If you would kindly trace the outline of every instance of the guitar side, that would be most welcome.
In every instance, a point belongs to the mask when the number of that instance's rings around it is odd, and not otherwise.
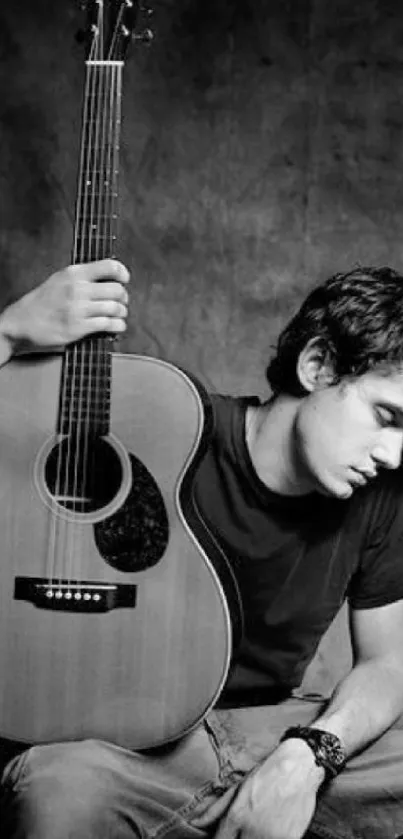
[[[178,367],[144,356],[112,354],[111,430],[105,450],[97,449],[94,466],[105,496],[87,512],[56,504],[52,494],[50,462],[59,442],[55,437],[61,367],[61,357],[19,359],[0,369],[0,737],[38,743],[94,737],[139,750],[162,744],[189,732],[215,703],[226,681],[239,625],[239,606],[228,568],[221,574],[226,562],[202,526],[192,528],[192,517],[184,512],[190,499],[192,475],[208,441],[208,408],[202,391]]]

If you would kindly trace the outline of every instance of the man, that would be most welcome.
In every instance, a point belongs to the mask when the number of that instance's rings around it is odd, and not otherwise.
[[[282,335],[267,374],[273,396],[264,404],[255,399],[212,396],[216,427],[193,488],[197,503],[232,564],[242,594],[246,634],[222,703],[197,730],[172,746],[142,754],[97,741],[34,747],[8,764],[3,776],[3,830],[10,839],[128,839],[134,837],[189,839],[299,839],[304,836],[328,839],[391,839],[403,833],[403,734],[395,723],[403,712],[403,510],[400,465],[403,442],[403,276],[386,269],[359,269],[334,277],[312,292]],[[127,272],[119,263],[102,262],[68,268],[4,312],[0,319],[3,364],[14,351],[61,345],[96,330],[123,331],[127,309]],[[355,664],[328,702],[312,702],[297,689],[324,633],[346,597],[349,603]]]

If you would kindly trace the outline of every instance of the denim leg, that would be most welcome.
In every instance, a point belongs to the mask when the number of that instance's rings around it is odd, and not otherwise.
[[[341,774],[319,793],[318,804],[308,835],[320,839],[399,839],[403,839],[403,719],[360,754],[351,759]],[[247,773],[275,748],[282,733],[287,727],[298,723],[304,725],[311,723],[320,713],[322,704],[305,698],[294,698],[277,706],[245,709],[217,712],[214,719],[218,735],[226,745],[233,767],[242,773]]]
[[[12,761],[3,775],[2,794],[3,804],[0,835],[6,839],[140,839],[207,839],[207,834],[193,827],[189,822],[194,814],[199,814],[223,793],[230,803],[237,786],[251,769],[267,757],[276,746],[284,728],[296,723],[310,724],[320,712],[321,704],[293,698],[277,706],[210,713],[205,724],[174,746],[141,754],[96,741],[35,747]],[[320,792],[317,809],[308,836],[323,839],[397,839],[403,832],[403,730],[396,726],[362,753],[351,760],[338,778]],[[214,825],[208,837],[214,836]]]
[[[204,726],[200,726],[197,730],[174,746],[145,754],[140,754],[98,741],[40,746],[31,749],[15,760],[7,767],[3,777],[1,836],[8,839],[114,839],[132,839],[136,837],[174,836],[178,839],[199,839],[205,834],[185,821],[203,799],[213,798],[231,784],[231,769],[220,757]]]

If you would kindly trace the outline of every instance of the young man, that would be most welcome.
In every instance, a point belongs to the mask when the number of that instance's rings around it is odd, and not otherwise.
[[[403,276],[386,269],[359,269],[334,277],[312,292],[282,335],[267,374],[273,396],[264,404],[255,399],[212,396],[216,427],[193,488],[202,513],[224,548],[239,583],[245,616],[245,635],[238,662],[221,703],[201,727],[174,745],[144,755],[97,741],[33,747],[7,765],[2,781],[3,833],[11,839],[127,839],[137,836],[183,839],[299,839],[304,836],[328,839],[391,839],[403,833],[403,734],[396,723],[403,711],[403,506],[400,465],[403,442]],[[95,330],[122,331],[126,314],[126,270],[117,263],[102,262],[68,269],[4,312],[0,320],[4,363],[14,350],[60,345]],[[299,695],[298,686],[323,634],[348,597],[355,664],[328,702],[314,702]]]

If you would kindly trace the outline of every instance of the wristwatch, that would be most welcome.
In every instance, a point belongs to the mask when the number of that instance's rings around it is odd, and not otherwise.
[[[346,752],[339,738],[335,735],[319,728],[311,727],[306,727],[298,725],[287,729],[282,736],[280,742],[293,738],[303,739],[311,749],[314,755],[316,764],[324,769],[327,782],[336,777],[343,768],[346,762]]]

